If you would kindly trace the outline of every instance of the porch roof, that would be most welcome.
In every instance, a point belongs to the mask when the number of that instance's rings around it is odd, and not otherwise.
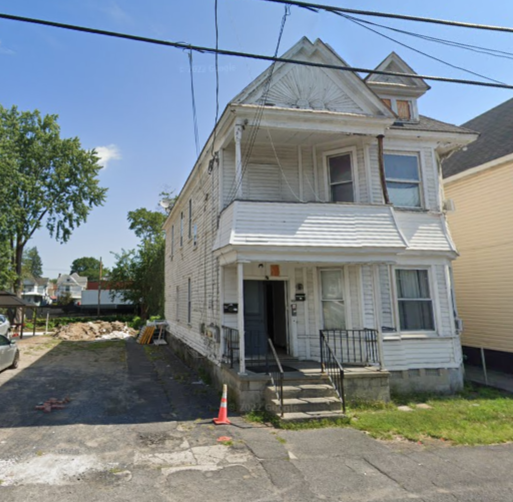
[[[392,210],[389,206],[375,206],[323,203],[307,203],[303,204],[276,202],[235,201],[222,212],[217,238],[214,245],[214,251],[230,246],[273,247],[293,247],[329,249],[367,250],[374,253],[383,250],[398,252],[407,249],[407,244],[396,224]]]

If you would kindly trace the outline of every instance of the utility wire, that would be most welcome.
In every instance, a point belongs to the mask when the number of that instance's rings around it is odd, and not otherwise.
[[[198,157],[200,153],[199,136],[197,116],[197,111],[195,97],[195,91],[194,80],[193,73],[194,75],[193,59],[193,55],[192,51],[189,51],[188,55],[190,70],[190,79],[191,93],[192,105],[193,121],[194,135],[196,151],[196,156]]]
[[[235,197],[238,190],[241,186],[249,164],[257,137],[265,106],[270,89],[271,82],[275,67],[275,63],[273,63],[269,69],[267,78],[264,84],[264,89],[260,98],[260,105],[257,109],[253,122],[253,126],[250,133],[241,168],[241,175],[239,180],[234,180],[236,183],[230,196]],[[278,54],[285,26],[287,19],[290,14],[290,7],[285,6],[284,13],[282,17],[279,34],[274,53],[274,58]]]
[[[301,7],[316,12],[320,10],[331,12],[335,12],[358,15],[388,18],[427,23],[474,29],[504,32],[509,33],[513,33],[513,28],[498,26],[439,19],[424,17],[374,11],[359,10],[337,7],[337,6],[318,4],[292,0],[259,0],[263,1]]]
[[[513,85],[508,85],[489,82],[485,82],[436,76],[387,71],[323,63],[257,54],[188,44],[184,42],[173,42],[117,32],[108,31],[61,23],[0,13],[0,19],[10,20],[53,27],[116,38],[194,51],[196,52],[246,58],[258,60],[284,63],[311,67],[331,69],[356,73],[363,73],[422,79],[426,80],[486,87],[509,89],[513,90]]]
[[[335,12],[334,14],[338,15],[352,22],[365,29],[415,52],[452,68],[474,75],[493,82],[504,84],[505,83],[484,75],[454,64],[448,62],[442,59],[415,48],[389,36],[367,25],[358,19],[341,13]]]

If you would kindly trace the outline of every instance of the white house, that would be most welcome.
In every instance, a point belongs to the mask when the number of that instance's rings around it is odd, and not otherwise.
[[[50,300],[49,288],[50,282],[48,278],[34,277],[30,277],[23,280],[23,287],[22,296],[24,300],[31,304],[39,306],[47,304]]]
[[[390,375],[390,387],[400,390],[425,390],[454,391],[462,387],[462,355],[453,306],[450,262],[458,255],[447,229],[440,175],[440,160],[478,137],[475,132],[419,115],[417,101],[430,87],[421,79],[372,75],[363,80],[354,72],[279,63],[259,76],[228,104],[188,178],[166,222],[166,313],[171,340],[219,369],[235,354],[235,371],[243,379],[252,374],[250,362],[263,351],[269,336],[283,364],[320,360],[320,331],[324,333],[344,367],[352,364],[373,365]],[[327,44],[302,38],[284,57],[334,65],[348,66]],[[410,74],[415,72],[394,52],[379,65],[378,69]]]
[[[84,290],[87,288],[87,278],[80,276],[76,273],[70,274],[60,274],[57,280],[57,297],[59,297],[66,294],[70,294],[74,301],[80,301],[82,292]]]

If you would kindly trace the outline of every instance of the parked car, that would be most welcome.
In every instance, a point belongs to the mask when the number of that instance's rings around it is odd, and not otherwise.
[[[4,335],[0,335],[0,371],[1,371],[7,368],[17,368],[19,361],[20,353],[15,341],[11,341]]]
[[[10,330],[11,326],[9,321],[6,316],[0,314],[0,335],[4,335],[9,338],[10,338]]]

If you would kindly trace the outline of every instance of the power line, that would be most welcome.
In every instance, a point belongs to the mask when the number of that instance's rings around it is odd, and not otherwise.
[[[419,22],[474,29],[504,32],[509,33],[513,33],[513,28],[498,26],[439,19],[391,13],[343,8],[335,6],[311,3],[292,0],[259,0],[274,3],[285,4],[299,7],[316,12],[322,10],[329,12],[335,12],[367,16],[388,18]]]
[[[41,25],[122,39],[194,51],[196,52],[246,58],[264,61],[276,62],[343,71],[392,76],[421,79],[431,81],[497,88],[509,89],[513,90],[513,85],[453,78],[418,74],[412,74],[338,65],[279,57],[222,49],[194,45],[183,42],[174,42],[122,33],[96,29],[44,20],[0,13],[0,19],[4,19]]]
[[[496,83],[505,83],[492,78],[487,76],[448,62],[442,59],[432,55],[406,44],[375,29],[366,25],[365,21],[362,21],[357,18],[340,13],[334,13],[356,24],[361,27],[402,46],[417,53],[436,61],[455,69],[471,74]]]

